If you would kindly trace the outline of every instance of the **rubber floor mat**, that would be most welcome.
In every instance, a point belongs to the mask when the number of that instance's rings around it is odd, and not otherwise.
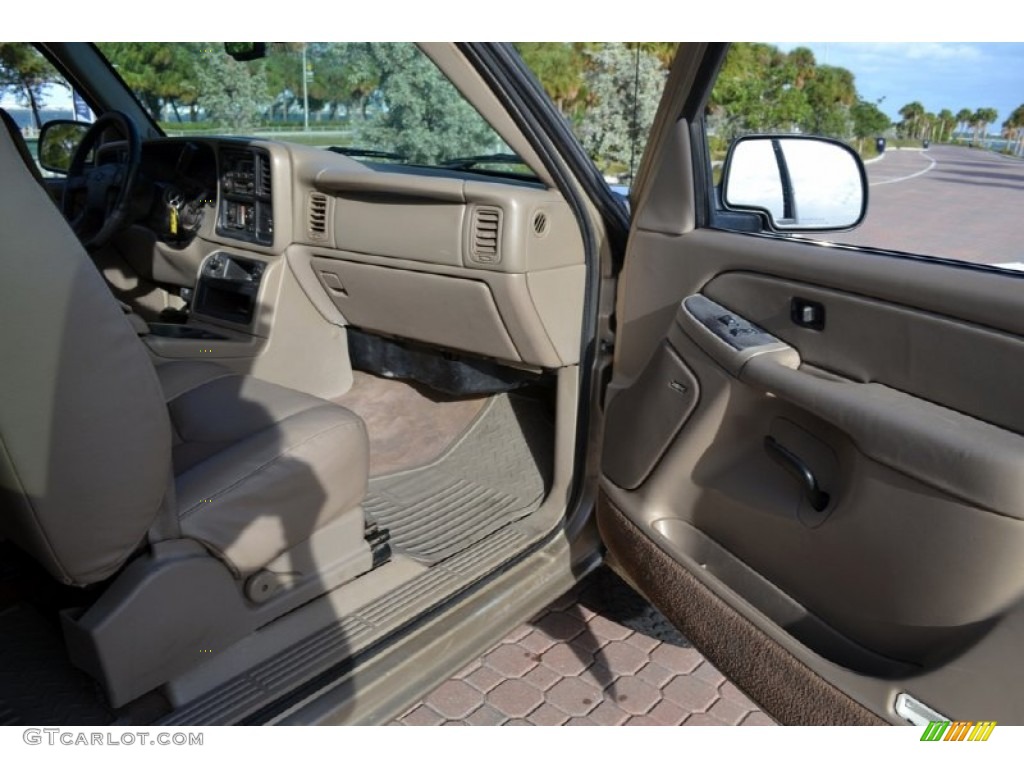
[[[549,487],[553,453],[553,428],[540,403],[513,394],[494,396],[471,426],[438,460],[419,468],[372,479],[364,506],[368,516],[390,530],[392,549],[431,565],[463,550],[501,528],[530,514],[540,506]]]
[[[106,705],[94,682],[84,673],[72,666],[68,661],[59,629],[48,622],[33,608],[24,604],[11,606],[0,612],[0,652],[4,660],[0,664],[0,725],[109,725],[116,717]]]

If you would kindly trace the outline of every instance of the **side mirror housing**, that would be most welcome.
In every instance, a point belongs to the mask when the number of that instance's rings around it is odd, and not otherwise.
[[[818,137],[798,135],[756,135],[739,138],[730,148],[723,168],[722,199],[725,208],[732,211],[759,213],[770,231],[781,232],[812,232],[849,230],[860,224],[867,212],[868,194],[867,178],[863,163],[855,151],[839,141]]]
[[[91,127],[89,123],[71,121],[67,120],[53,120],[46,123],[42,126],[38,139],[38,155],[40,166],[46,170],[66,175],[75,151],[87,131]]]

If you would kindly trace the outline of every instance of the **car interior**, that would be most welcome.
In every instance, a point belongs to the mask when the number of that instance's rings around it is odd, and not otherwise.
[[[131,117],[112,109],[99,117],[79,146],[66,178],[42,180],[16,129],[0,131],[5,269],[2,291],[5,360],[18,360],[4,380],[2,486],[3,652],[20,661],[0,686],[0,722],[115,723],[238,722],[276,697],[359,654],[520,554],[564,523],[576,445],[575,425],[586,271],[580,226],[561,194],[547,183],[358,161],[323,149],[263,140],[143,137]],[[40,698],[40,678],[52,692]]]
[[[531,179],[490,176],[472,168],[425,168],[264,139],[164,137],[132,116],[132,97],[85,50],[54,47],[69,71],[104,95],[100,119],[82,139],[65,178],[40,178],[16,130],[0,130],[0,215],[5,275],[0,284],[0,499],[0,652],[0,723],[160,724],[384,721],[420,679],[437,681],[544,605],[602,557],[637,586],[715,666],[781,723],[870,724],[1024,719],[1023,674],[1015,656],[1024,627],[1020,372],[1024,341],[1020,273],[860,246],[776,229],[765,206],[735,211],[723,203],[706,146],[704,111],[726,44],[680,45],[630,197],[629,238],[622,241],[574,151],[545,143],[523,114],[544,112],[525,87],[504,87],[500,47],[421,43],[422,49],[536,176]],[[859,159],[849,211],[871,209]],[[780,194],[780,222],[795,219],[794,195]]]

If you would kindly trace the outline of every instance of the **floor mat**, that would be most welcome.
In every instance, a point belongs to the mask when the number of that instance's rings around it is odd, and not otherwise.
[[[95,682],[68,662],[59,629],[47,621],[32,607],[23,604],[11,606],[0,612],[0,653],[4,661],[0,664],[0,725],[108,725],[115,721],[115,715],[105,704]]]
[[[448,446],[463,433],[479,414],[488,399],[482,396],[459,398],[447,396],[416,384],[355,371],[351,390],[334,401],[358,414],[367,425],[370,442],[370,476],[374,477],[418,467],[435,460]]]
[[[540,506],[550,484],[553,450],[553,427],[541,403],[515,395],[495,395],[469,429],[436,461],[424,467],[372,479],[364,507],[369,516],[390,530],[392,548],[426,563],[435,563],[463,550],[501,528],[530,514]]]

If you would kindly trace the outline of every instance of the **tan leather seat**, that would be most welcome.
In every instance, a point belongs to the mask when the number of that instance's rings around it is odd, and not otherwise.
[[[363,422],[348,410],[318,398],[230,372],[207,362],[168,363],[156,369],[83,249],[35,181],[7,131],[0,131],[0,243],[3,277],[0,281],[0,352],[4,373],[0,380],[0,490],[0,533],[26,550],[63,583],[85,585],[106,578],[128,559],[163,513],[175,512],[182,536],[198,540],[240,577],[250,574],[363,500],[368,476],[368,442]]]
[[[249,377],[239,376],[209,362],[174,362],[156,368],[167,403],[173,435],[172,461],[176,479],[177,511],[182,535],[199,541],[218,555],[240,576],[247,576],[305,539],[331,519],[332,513],[357,507],[365,495],[368,475],[368,445],[364,422],[353,413],[332,403]]]
[[[84,615],[64,616],[71,658],[102,681],[117,706],[196,663],[195,638],[223,647],[302,601],[373,567],[360,504],[368,481],[368,440],[363,422],[350,411],[318,398],[231,372],[207,362],[174,362],[157,367],[68,225],[32,176],[7,129],[0,133],[0,535],[20,546],[62,583],[84,586],[117,576]]]

